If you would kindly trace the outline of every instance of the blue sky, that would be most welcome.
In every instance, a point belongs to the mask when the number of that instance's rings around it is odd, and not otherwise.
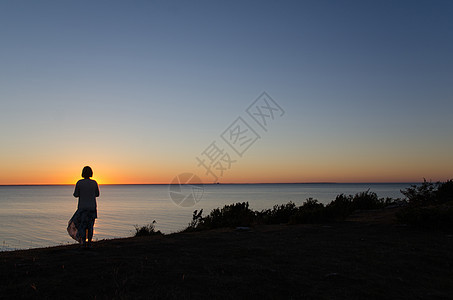
[[[0,183],[59,183],[73,180],[68,173],[78,173],[84,164],[93,165],[105,182],[167,182],[180,171],[196,170],[196,157],[265,90],[286,112],[238,162],[224,177],[224,181],[407,181],[427,179],[440,180],[451,178],[453,145],[451,137],[453,99],[453,2],[439,1],[84,1],[1,1],[0,6],[0,84],[1,164],[5,167]],[[44,176],[41,171],[47,168],[52,175]]]

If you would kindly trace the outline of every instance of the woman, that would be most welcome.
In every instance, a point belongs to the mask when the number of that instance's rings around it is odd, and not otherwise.
[[[82,176],[84,179],[79,180],[76,184],[73,196],[79,198],[77,210],[69,222],[67,230],[71,237],[78,241],[83,247],[91,247],[91,243],[93,235],[93,228],[95,220],[97,217],[97,210],[96,197],[100,196],[98,184],[95,180],[90,179],[93,175],[93,171],[89,166],[85,166],[82,171]]]

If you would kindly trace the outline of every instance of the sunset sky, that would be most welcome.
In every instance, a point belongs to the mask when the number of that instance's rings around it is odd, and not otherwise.
[[[70,184],[79,179],[83,166],[90,164],[99,183],[169,183],[178,173],[194,173],[204,182],[411,182],[453,179],[453,1],[443,0],[411,1],[314,1],[0,1],[0,169],[0,184]],[[198,161],[210,162],[211,170],[221,176],[216,180]],[[257,105],[263,115],[252,114]],[[263,128],[257,121],[265,119],[267,124]],[[234,146],[243,148],[237,153]],[[217,153],[208,150],[223,150]]]

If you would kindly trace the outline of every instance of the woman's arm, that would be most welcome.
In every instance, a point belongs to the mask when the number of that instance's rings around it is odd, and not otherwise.
[[[96,181],[96,188],[95,197],[99,197],[100,195],[99,187]]]
[[[75,189],[73,195],[75,197],[79,197],[80,193],[79,195],[79,183],[77,182],[75,186]]]

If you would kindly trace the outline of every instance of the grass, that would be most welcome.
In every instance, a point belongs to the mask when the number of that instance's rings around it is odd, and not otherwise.
[[[5,299],[256,299],[450,299],[453,292],[451,283],[453,263],[453,238],[443,233],[427,231],[391,223],[369,223],[370,216],[401,210],[397,208],[357,212],[366,217],[332,224],[308,225],[257,225],[250,231],[240,232],[228,229],[207,230],[198,232],[99,241],[88,251],[80,249],[74,245],[0,253],[0,298]]]

